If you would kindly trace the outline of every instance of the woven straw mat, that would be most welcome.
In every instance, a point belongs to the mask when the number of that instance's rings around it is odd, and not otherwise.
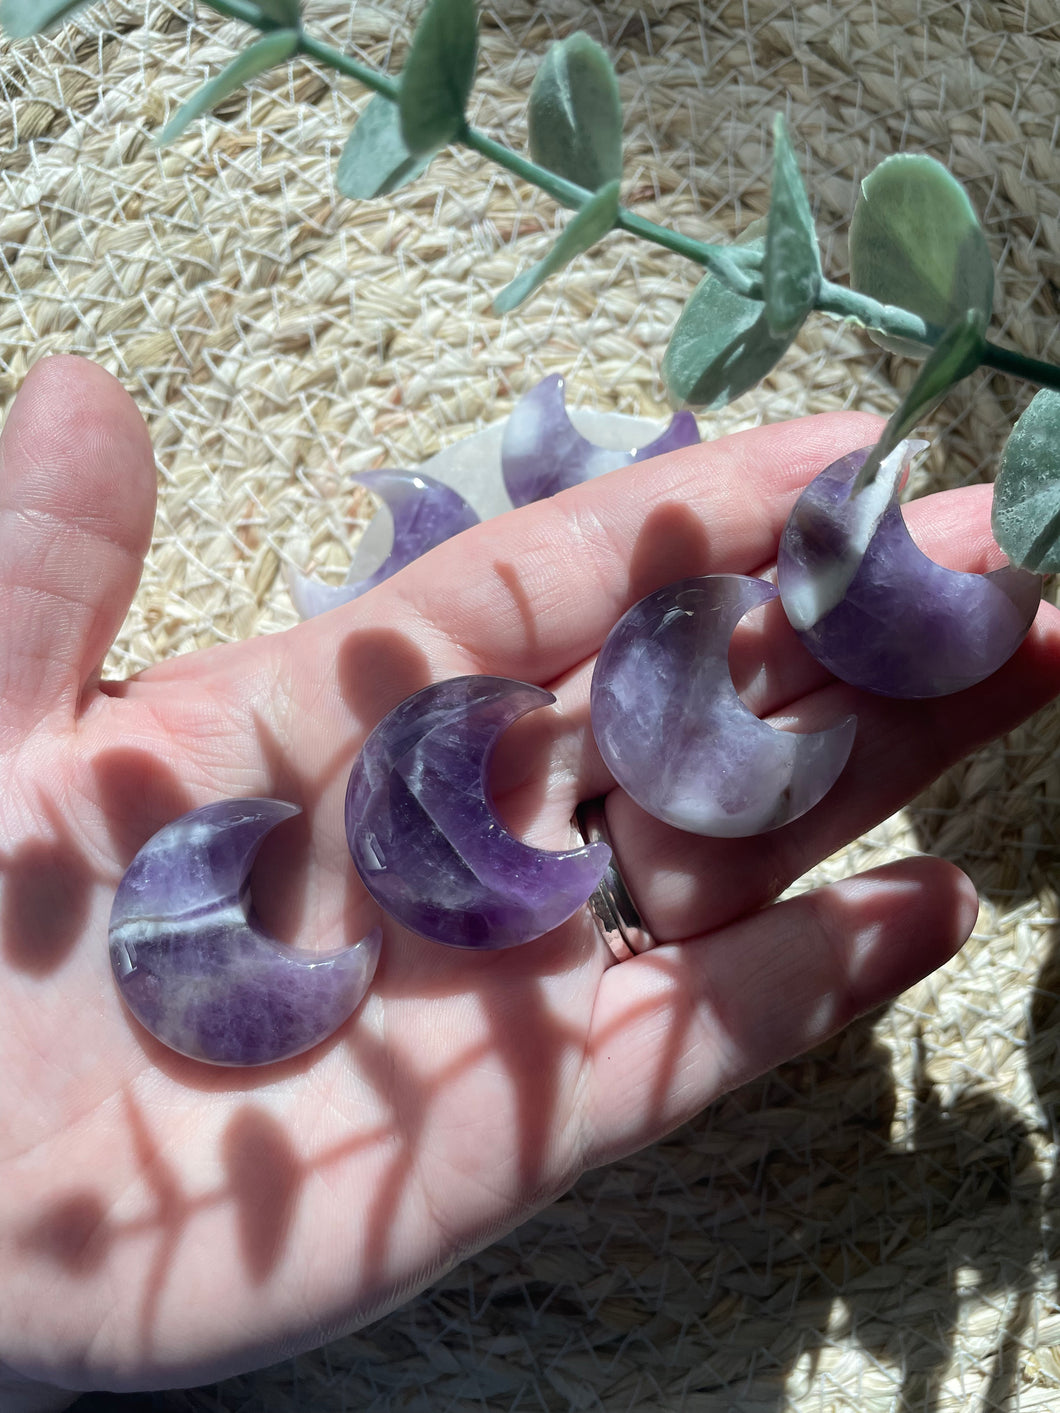
[[[1053,1104],[1060,1101],[1060,937],[1054,881],[1058,842],[1057,711],[1049,711],[949,773],[913,806],[825,864],[810,883],[924,848],[955,860],[975,878],[983,904],[974,939],[945,970],[819,1050],[732,1094],[654,1148],[583,1179],[571,1193],[389,1318],[315,1353],[216,1387],[158,1395],[152,1406],[176,1410],[681,1410],[685,1413],[1060,1409],[1060,1163]],[[337,572],[372,508],[351,476],[376,465],[409,466],[506,414],[520,393],[551,371],[565,374],[574,404],[662,418],[667,411],[658,368],[669,330],[697,278],[692,265],[624,235],[612,237],[504,320],[489,313],[491,294],[546,249],[564,219],[549,201],[467,152],[445,152],[416,183],[388,201],[356,204],[336,195],[334,166],[366,92],[304,61],[273,71],[160,152],[150,139],[174,108],[248,41],[248,29],[188,0],[103,0],[47,37],[3,46],[0,391],[6,406],[36,358],[60,350],[83,352],[118,374],[144,411],[157,451],[161,497],[151,558],[109,670],[124,675],[165,656],[292,625],[284,560]],[[550,40],[584,28],[614,55],[626,116],[626,202],[685,232],[728,240],[767,208],[772,114],[785,111],[808,182],[829,275],[847,275],[846,228],[860,178],[897,150],[931,152],[963,181],[983,221],[998,270],[994,338],[1055,361],[1060,169],[1056,93],[1060,27],[1052,0],[705,0],[498,2],[485,5],[473,120],[525,151],[524,95]],[[851,328],[815,316],[763,387],[699,421],[705,438],[763,421],[851,406],[889,412],[914,371]],[[1031,390],[996,374],[952,395],[936,419],[945,449],[929,455],[919,488],[991,477],[1006,432]],[[328,42],[397,70],[419,5],[307,0],[307,25]]]

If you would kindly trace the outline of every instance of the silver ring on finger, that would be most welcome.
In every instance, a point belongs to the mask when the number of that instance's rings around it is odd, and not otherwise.
[[[588,900],[587,905],[594,918],[598,930],[616,961],[628,960],[655,947],[657,942],[646,928],[621,874],[616,851],[607,828],[604,799],[602,797],[580,804],[575,814],[574,826],[586,844],[601,841],[611,847],[611,860],[600,883]]]

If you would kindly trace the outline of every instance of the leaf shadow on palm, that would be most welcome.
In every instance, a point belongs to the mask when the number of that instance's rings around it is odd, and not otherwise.
[[[211,1069],[175,1055],[123,1015],[123,1023],[148,1070],[171,1086],[174,1104],[226,1107],[218,1155],[222,1179],[202,1190],[190,1184],[180,1157],[168,1143],[161,1115],[124,1083],[121,1108],[149,1211],[133,1219],[116,1217],[103,1183],[59,1178],[21,1234],[25,1250],[73,1280],[96,1276],[123,1245],[151,1244],[138,1297],[137,1335],[142,1362],[149,1364],[157,1348],[155,1326],[172,1267],[191,1224],[206,1210],[228,1206],[248,1281],[262,1285],[281,1261],[310,1176],[341,1168],[369,1150],[392,1150],[364,1192],[362,1282],[385,1290],[394,1258],[395,1224],[431,1162],[437,1126],[458,1127],[482,1074],[500,1086],[514,1125],[494,1151],[475,1156],[484,1168],[498,1161],[509,1171],[524,1214],[556,1195],[574,1179],[581,1156],[576,1144],[557,1165],[556,1144],[570,1118],[571,1079],[583,1063],[593,995],[603,968],[598,939],[589,920],[580,919],[529,947],[499,954],[468,954],[440,948],[391,925],[371,998],[386,1020],[351,1025],[309,1054],[259,1070]],[[306,880],[323,839],[342,855],[342,886],[353,897],[342,913],[347,943],[364,934],[364,898],[342,838],[341,797],[357,738],[321,746],[308,773],[293,757],[273,712],[252,704],[246,711],[267,790],[301,805],[304,813],[267,841],[253,872],[253,893],[265,927],[286,941],[304,937],[309,903]],[[338,636],[334,658],[321,664],[323,682],[333,675],[342,701],[362,730],[437,674],[437,668],[402,629],[370,625]],[[129,747],[112,747],[95,757],[92,777],[115,856],[124,864],[158,827],[194,804],[177,768]],[[339,1063],[371,1096],[371,1120],[348,1114],[322,1143],[260,1107],[249,1095],[304,1085],[315,1068]],[[707,557],[707,538],[689,508],[662,509],[645,527],[632,553],[631,576],[633,595],[647,591],[672,572],[693,572]],[[514,816],[525,818],[544,806],[548,762],[556,740],[556,713],[539,713],[540,723],[528,722],[498,766]],[[439,1271],[482,1241],[497,1215],[478,1223],[456,1214],[431,1263]],[[472,1020],[465,1033],[454,1032],[444,1015],[458,1010]],[[522,602],[527,634],[536,627],[533,604]],[[573,999],[556,1001],[566,983]]]
[[[179,1377],[160,1313],[181,1300],[172,1278],[202,1238],[199,1220],[229,1236],[221,1253],[265,1300],[296,1253],[292,1233],[329,1214],[324,1188],[358,1194],[344,1215],[362,1235],[342,1238],[341,1260],[356,1248],[356,1292],[347,1308],[324,1312],[325,1327],[338,1329],[379,1316],[419,1286],[565,1190],[585,1165],[590,1134],[578,1103],[605,956],[591,920],[582,915],[526,948],[477,956],[435,946],[389,924],[377,981],[354,1023],[308,1055],[259,1071],[214,1070],[179,1058],[126,1025],[129,1076],[115,1084],[119,1132],[107,1137],[133,1155],[122,1179],[142,1195],[144,1211],[120,1215],[103,1177],[87,1178],[82,1164],[51,1175],[22,1230],[23,1249],[46,1271],[89,1289],[113,1257],[138,1263],[127,1293],[133,1347],[154,1381]],[[296,722],[276,703],[236,690],[237,646],[224,649],[197,677],[192,662],[158,679],[165,692],[185,691],[189,700],[173,719],[194,721],[197,689],[216,698],[219,682],[233,688],[233,713],[223,722],[222,747],[242,753],[248,780],[263,792],[281,788],[306,810],[302,824],[263,851],[254,884],[264,923],[290,939],[312,933],[326,887],[331,932],[352,941],[363,935],[361,894],[342,835],[344,779],[359,741],[386,709],[433,678],[472,668],[473,650],[405,613],[398,594],[394,627],[370,622],[357,606],[245,651],[251,662],[271,651],[290,671],[321,671],[307,691],[321,713]],[[637,964],[646,986],[619,997],[592,1040],[600,1050],[623,1047],[625,1033],[667,1026],[666,1043],[652,1047],[632,1075],[659,1103],[681,1092],[697,1023],[694,996],[681,994],[675,948]],[[97,788],[116,854],[125,862],[160,821],[152,817],[184,803],[181,771],[115,746],[98,757]],[[689,505],[649,513],[628,552],[630,601],[673,578],[697,572],[711,557],[711,537]],[[806,1037],[770,1034],[755,999],[733,994],[733,943],[710,941],[705,989],[720,999],[716,1026],[730,1052],[744,1059],[733,1083]],[[501,806],[519,820],[544,810],[556,729],[540,715],[497,759]],[[512,562],[509,590],[529,643],[538,623],[518,562]],[[290,1319],[287,1348],[305,1344],[321,1334],[284,1306]],[[631,1144],[649,1142],[661,1129],[654,1113],[625,1133]],[[194,1148],[178,1146],[173,1113],[196,1123]],[[241,1347],[226,1367],[271,1357],[263,1336],[261,1349]],[[337,729],[333,686],[351,721],[348,739]],[[554,817],[565,829],[577,799],[561,799]],[[724,890],[729,878],[717,870],[697,886]],[[424,1225],[409,1242],[409,1212]]]
[[[77,944],[87,922],[90,895],[95,879],[93,870],[71,826],[52,799],[42,798],[39,805],[49,827],[49,834],[25,840],[0,859],[3,904],[0,926],[2,961],[17,972],[40,978],[60,969]]]

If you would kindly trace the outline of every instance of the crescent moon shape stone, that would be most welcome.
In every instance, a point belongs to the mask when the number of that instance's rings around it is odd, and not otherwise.
[[[499,735],[524,714],[555,701],[553,694],[530,684],[492,676],[465,676],[438,682],[410,696],[390,712],[369,735],[351,771],[346,798],[346,831],[352,857],[366,888],[385,911],[414,932],[441,944],[472,949],[500,949],[522,944],[560,925],[586,902],[599,883],[610,859],[610,849],[602,842],[552,853],[515,839],[497,817],[487,781],[490,759]]]
[[[281,800],[250,798],[214,802],[168,823],[141,847],[120,882],[112,909],[109,932],[111,964],[121,996],[139,1022],[164,1044],[183,1055],[217,1065],[252,1066],[290,1058],[319,1044],[347,1020],[362,1000],[371,982],[380,951],[381,934],[378,927],[353,946],[325,954],[297,953],[263,932],[251,909],[246,878],[265,835],[301,810]]]
[[[650,443],[639,448],[611,449],[594,444],[578,432],[565,411],[565,384],[561,375],[551,375],[525,394],[515,405],[504,428],[501,453],[502,476],[513,506],[521,506],[550,496],[589,479],[637,461],[643,461],[678,448],[699,443],[700,437],[694,416],[685,410],[676,413],[665,430]]]
[[[983,575],[947,569],[927,557],[910,539],[897,496],[913,444],[904,442],[883,464],[874,483],[856,496],[850,495],[854,481],[871,448],[862,448],[831,464],[806,487],[795,504],[780,541],[777,565],[778,584],[785,611],[808,650],[839,679],[878,694],[903,698],[929,698],[959,691],[988,677],[1014,653],[1032,624],[1041,597],[1042,577],[1009,565]]]
[[[329,585],[292,569],[288,576],[289,590],[296,609],[304,620],[359,597],[441,543],[480,521],[476,512],[454,489],[429,475],[401,470],[381,470],[359,474],[358,482],[383,500],[391,515],[393,526],[392,545],[383,563],[372,574],[357,578],[356,559],[343,585]]]
[[[775,729],[754,715],[737,695],[728,666],[729,641],[738,622],[748,611],[776,597],[776,590],[763,580],[736,575],[713,575],[681,580],[649,595],[633,606],[610,632],[598,656],[591,687],[591,720],[597,744],[617,783],[647,812],[680,830],[715,837],[743,837],[774,829],[804,814],[831,788],[846,763],[855,736],[854,716],[822,731],[798,734]]]

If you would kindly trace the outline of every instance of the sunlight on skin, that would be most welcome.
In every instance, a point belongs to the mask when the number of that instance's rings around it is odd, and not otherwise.
[[[669,1128],[695,1113],[685,1106],[708,1072],[714,1093],[723,1093],[784,1059],[815,1046],[872,1005],[871,997],[892,995],[918,979],[927,956],[918,955],[918,944],[934,962],[949,936],[970,934],[979,910],[975,892],[957,870],[939,860],[916,857],[775,905],[770,911],[771,929],[767,935],[757,919],[745,919],[713,933],[699,951],[686,945],[661,947],[637,959],[636,968],[605,974],[594,1013],[590,1047],[599,1069],[605,1107],[615,1059],[622,1074],[625,1132],[608,1159],[636,1150],[656,1135],[665,1112],[673,1116]],[[673,1085],[677,1056],[694,1063],[694,1082],[687,1090]]]
[[[875,419],[843,414],[761,429],[625,469],[462,534],[357,601],[288,632],[178,658],[123,684],[97,683],[98,665],[123,619],[152,530],[156,470],[140,414],[116,381],[86,361],[58,356],[34,367],[0,437],[0,742],[7,786],[0,800],[0,1251],[0,1355],[22,1375],[71,1388],[142,1389],[196,1384],[265,1363],[376,1318],[566,1189],[583,1171],[660,1137],[728,1088],[805,1048],[945,961],[974,924],[975,894],[952,865],[918,858],[769,908],[791,880],[895,809],[954,759],[1014,725],[1060,690],[1060,615],[1044,605],[1034,634],[1003,671],[948,706],[870,701],[828,681],[774,614],[738,650],[761,710],[798,716],[824,703],[859,712],[856,749],[833,794],[793,825],[749,841],[678,836],[612,789],[606,812],[622,868],[649,928],[670,945],[615,967],[586,912],[522,949],[470,957],[387,926],[376,981],[353,1021],[311,1053],[258,1071],[220,1070],[185,1060],[155,1042],[125,1013],[110,974],[105,935],[113,891],[136,850],[162,823],[224,794],[290,798],[304,812],[267,839],[253,875],[254,898],[270,931],[290,944],[325,950],[361,937],[372,908],[355,875],[341,827],[346,778],[365,733],[410,692],[443,677],[481,671],[546,685],[559,701],[514,726],[498,748],[493,785],[501,818],[540,848],[568,848],[573,807],[611,786],[587,727],[591,662],[612,623],[645,592],[687,574],[762,570],[800,485],[835,457],[872,439]],[[984,542],[989,497],[954,493],[915,510],[919,528],[976,559]],[[62,1406],[54,1391],[22,1387],[24,1413]],[[750,643],[771,656],[761,676]]]

